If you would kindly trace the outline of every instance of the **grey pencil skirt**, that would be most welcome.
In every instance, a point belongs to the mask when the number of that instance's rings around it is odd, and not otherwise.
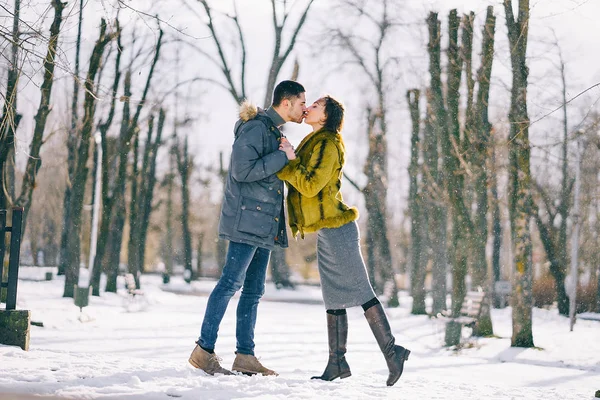
[[[360,248],[360,238],[357,223],[353,221],[338,228],[324,228],[318,231],[317,242],[317,260],[323,298],[326,309],[342,309],[362,305],[376,296],[370,283]]]

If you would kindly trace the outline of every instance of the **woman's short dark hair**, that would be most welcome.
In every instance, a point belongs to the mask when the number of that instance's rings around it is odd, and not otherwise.
[[[274,90],[273,99],[273,106],[279,106],[284,99],[294,100],[298,98],[301,94],[305,92],[305,88],[297,82],[289,80],[286,80],[279,83]]]
[[[340,133],[343,126],[344,118],[344,114],[345,110],[343,104],[334,98],[328,95],[324,95],[326,96],[321,97],[317,102],[324,105],[325,120],[323,128],[326,130],[337,133]]]

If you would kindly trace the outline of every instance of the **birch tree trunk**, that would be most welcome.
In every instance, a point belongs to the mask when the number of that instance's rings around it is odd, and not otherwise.
[[[493,335],[493,329],[490,311],[491,307],[493,287],[488,276],[488,265],[486,255],[486,251],[488,236],[488,213],[489,207],[488,188],[495,184],[495,180],[490,181],[488,172],[489,168],[490,148],[493,152],[493,141],[491,137],[491,125],[488,118],[488,110],[490,86],[494,52],[495,20],[492,7],[488,6],[486,18],[482,33],[482,46],[480,67],[477,74],[477,92],[473,109],[474,120],[472,126],[472,137],[469,132],[470,127],[466,126],[465,138],[471,137],[471,152],[474,156],[474,162],[472,162],[472,170],[475,175],[474,179],[475,199],[475,211],[473,215],[473,234],[472,238],[473,258],[473,283],[484,288],[488,295],[484,299],[484,304],[480,316],[474,328],[473,334],[479,336],[488,336]],[[474,14],[470,14],[469,25],[472,32]],[[462,146],[464,155],[466,147]],[[496,201],[495,207],[499,207]],[[492,191],[496,190],[492,186]]]
[[[511,234],[514,248],[515,280],[513,288],[512,305],[512,318],[513,332],[510,346],[517,347],[534,347],[532,331],[532,309],[533,305],[532,288],[532,246],[530,220],[531,212],[531,188],[530,147],[528,131],[530,122],[527,111],[527,85],[528,69],[526,61],[529,20],[529,0],[519,0],[518,9],[518,17],[515,19],[511,0],[504,0],[503,4],[505,10],[511,58],[512,76],[511,103],[509,115],[510,128],[509,143],[509,180],[509,209],[511,225]]]

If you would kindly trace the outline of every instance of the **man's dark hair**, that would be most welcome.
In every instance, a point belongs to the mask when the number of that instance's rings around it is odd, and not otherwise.
[[[345,110],[343,104],[329,95],[326,95],[316,101],[319,103],[324,105],[325,120],[323,128],[325,130],[336,133],[340,133],[343,125],[344,118],[344,114]]]
[[[273,99],[273,106],[279,106],[284,99],[294,100],[298,98],[300,94],[305,92],[305,88],[297,82],[289,80],[287,80],[279,83],[274,90]]]

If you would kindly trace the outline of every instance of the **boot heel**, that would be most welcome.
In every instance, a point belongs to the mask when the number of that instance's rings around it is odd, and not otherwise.
[[[344,379],[349,377],[351,376],[351,372],[349,371],[344,373],[339,376],[340,379]]]
[[[404,359],[406,362],[409,358],[409,354],[410,356],[411,351],[407,349],[405,349]]]

